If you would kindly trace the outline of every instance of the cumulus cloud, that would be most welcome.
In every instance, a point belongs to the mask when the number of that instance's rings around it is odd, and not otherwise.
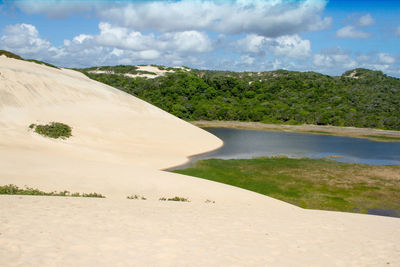
[[[379,53],[378,55],[379,61],[380,63],[387,64],[392,64],[396,61],[395,58],[388,54],[384,53]]]
[[[367,27],[372,25],[376,22],[374,18],[373,18],[369,13],[363,16],[362,16],[355,21],[356,25],[362,27]]]
[[[275,56],[280,57],[284,57],[295,58],[299,59],[304,58],[310,55],[311,51],[311,44],[309,40],[305,40],[301,39],[298,35],[287,36],[283,36],[275,38],[270,38],[254,34],[249,34],[244,38],[237,41],[237,48],[240,52],[260,55],[264,55],[270,53]]]
[[[343,69],[351,69],[357,67],[357,61],[353,58],[351,57],[351,53],[338,47],[333,47],[335,48],[328,49],[319,53],[315,54],[313,58],[313,62],[314,66],[321,69],[332,68],[336,68],[339,66]]]
[[[336,32],[336,36],[339,38],[363,38],[361,39],[370,38],[372,35],[370,33],[359,30],[354,27],[355,26],[346,26],[340,29]]]
[[[247,34],[241,39],[232,41],[232,37],[223,35],[215,37],[219,42],[214,41],[204,32],[192,30],[161,33],[144,33],[127,28],[103,22],[99,24],[99,30],[97,34],[79,34],[69,40],[64,40],[64,44],[56,47],[41,36],[35,26],[28,24],[19,24],[6,26],[0,36],[0,47],[25,57],[39,59],[56,65],[68,67],[81,67],[122,64],[161,64],[170,66],[185,65],[201,69],[224,69],[242,71],[264,71],[282,68],[293,70],[306,71],[313,70],[324,73],[334,75],[340,74],[347,70],[358,67],[383,70],[388,74],[399,76],[399,58],[392,54],[383,52],[357,53],[337,47],[326,49],[316,54],[312,54],[310,41],[302,39],[299,35],[286,35],[273,38],[255,34]],[[224,53],[219,53],[222,49]]]
[[[400,72],[397,70],[399,69],[398,62],[395,57],[396,56],[386,53],[375,52],[365,53],[356,53],[349,50],[344,50],[339,47],[335,47],[328,49],[326,49],[317,54],[313,55],[312,65],[306,68],[317,70],[319,72],[336,75],[343,73],[344,71],[356,68],[364,68],[383,71],[388,74],[399,77]]]
[[[213,44],[208,35],[202,32],[193,31],[189,31],[165,33],[158,36],[152,33],[146,34],[122,27],[114,26],[108,23],[102,23],[99,23],[99,33],[96,35],[80,34],[69,40],[65,40],[63,45],[56,48],[47,40],[41,38],[37,29],[33,25],[27,24],[23,24],[9,25],[3,29],[4,34],[0,38],[0,48],[8,50],[17,53],[24,57],[30,57],[38,59],[45,59],[51,63],[57,63],[63,66],[81,66],[111,64],[138,64],[137,60],[142,61],[157,60],[167,62],[176,62],[185,59],[194,61],[194,57],[189,56],[212,50]]]
[[[162,32],[194,30],[203,31],[211,31],[230,34],[251,33],[272,37],[316,30],[323,29],[329,26],[331,22],[331,18],[322,18],[321,14],[325,6],[325,1],[316,0],[296,1],[286,2],[281,0],[267,1],[242,0],[232,1],[193,1],[186,0],[173,2],[161,1],[141,2],[137,4],[129,4],[123,7],[118,6],[105,10],[98,11],[100,16],[121,25],[132,27],[139,30],[154,30]]]
[[[15,53],[23,54],[27,56],[30,56],[39,54],[43,57],[47,56],[56,52],[56,48],[52,46],[49,41],[40,37],[38,32],[36,28],[32,25],[28,24],[17,24],[15,25],[10,25],[6,26],[3,30],[4,34],[0,37],[0,46],[2,49],[15,51]]]
[[[157,36],[152,33],[146,35],[128,28],[111,25],[110,23],[99,23],[100,34],[93,37],[96,41],[97,45],[137,51],[156,51],[154,50],[164,51],[171,50],[181,52],[185,52],[200,53],[210,51],[212,47],[212,43],[208,35],[202,32],[194,31],[170,32]],[[150,52],[145,53],[149,54]]]
[[[229,34],[254,33],[260,35],[271,37],[283,36],[324,29],[330,26],[332,19],[328,17],[323,17],[322,14],[326,5],[326,0],[311,0],[295,1],[273,0],[244,0],[222,1],[200,0],[160,1],[139,1],[134,3],[127,1],[77,1],[57,0],[40,1],[28,0],[12,1],[8,0],[8,5],[15,5],[24,12],[30,14],[44,13],[48,16],[61,18],[83,12],[90,12],[104,20],[123,27],[130,27],[139,31],[150,30],[161,32],[202,31],[211,31]]]
[[[149,46],[153,46],[155,42],[155,38],[153,34],[144,35],[140,32],[128,29],[129,28],[112,26],[111,24],[100,22],[99,27],[100,32],[99,35],[95,36],[96,44],[101,46],[114,47],[122,49],[134,50],[138,51],[143,50],[147,50]]]

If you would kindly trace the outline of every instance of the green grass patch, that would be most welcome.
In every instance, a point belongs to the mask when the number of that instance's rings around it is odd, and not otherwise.
[[[66,190],[58,192],[59,191],[45,192],[40,190],[36,188],[27,187],[23,188],[21,188],[15,185],[11,184],[8,185],[0,186],[0,194],[7,195],[28,195],[49,196],[56,196],[77,197],[81,197],[100,198],[104,198],[106,197],[98,193],[77,193],[79,192],[72,193]]]
[[[71,127],[63,123],[57,122],[51,122],[50,124],[44,125],[39,125],[33,124],[29,125],[29,129],[34,129],[36,133],[40,134],[47,137],[56,138],[54,139],[60,138],[65,139],[71,136],[72,135],[72,131]]]
[[[274,157],[275,158],[264,158],[232,160],[212,159],[198,161],[193,168],[172,171],[177,173],[194,176],[235,186],[273,197],[293,204],[303,208],[341,211],[367,213],[368,209],[376,209],[374,208],[393,210],[400,215],[400,166],[376,166],[357,164],[341,163],[326,159],[298,159]]]

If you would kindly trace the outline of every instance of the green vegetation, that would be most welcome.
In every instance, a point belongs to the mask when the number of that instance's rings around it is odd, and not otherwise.
[[[140,200],[144,200],[148,199],[143,196],[135,195],[130,195],[126,197],[128,198],[127,199],[135,200],[142,199]]]
[[[4,55],[9,58],[20,59],[18,60],[23,60],[36,63],[59,69],[57,66],[41,61],[33,59],[24,59],[21,57],[15,54],[5,50],[0,50],[0,56],[3,55]]]
[[[172,198],[169,198],[166,200],[171,201],[177,201],[184,202],[188,202],[190,201],[186,198],[176,196]]]
[[[191,202],[186,198],[176,196],[172,198],[168,198],[162,197],[158,200],[163,201],[171,201],[186,202]]]
[[[50,124],[44,125],[39,125],[33,124],[29,125],[29,129],[34,129],[36,133],[40,134],[47,137],[56,138],[60,138],[64,139],[70,137],[72,132],[72,131],[71,127],[65,124],[57,122],[51,122]]]
[[[33,59],[26,59],[25,61],[33,62],[39,64],[44,65],[58,69],[60,69],[60,68],[54,65],[41,61]]]
[[[104,198],[106,197],[98,193],[71,193],[68,191],[64,191],[56,192],[58,191],[49,192],[45,192],[38,189],[27,187],[23,188],[19,188],[18,186],[11,184],[3,186],[0,186],[0,194],[11,195],[29,195],[50,196],[57,196],[78,197],[83,197],[100,198]]]
[[[294,159],[281,157],[251,159],[229,160],[213,159],[198,161],[193,168],[177,170],[173,172],[194,176],[243,188],[282,200],[304,208],[366,213],[370,209],[381,209],[394,210],[400,217],[400,166],[381,166],[341,163],[326,159]]]
[[[9,58],[20,59],[18,60],[23,60],[23,58],[15,54],[5,50],[0,50],[0,56],[3,55],[4,55]]]
[[[120,89],[155,105],[185,120],[214,120],[251,121],[278,124],[308,124],[363,127],[400,130],[400,79],[387,76],[380,71],[375,71],[364,69],[357,69],[345,72],[342,76],[329,76],[313,72],[298,72],[281,70],[257,73],[245,72],[241,73],[221,71],[205,71],[201,70],[179,71],[152,79],[132,78],[115,74],[97,74],[87,72],[96,68],[80,70],[91,78]],[[111,69],[115,73],[129,72],[129,66],[116,66],[114,67],[101,67],[97,69]]]

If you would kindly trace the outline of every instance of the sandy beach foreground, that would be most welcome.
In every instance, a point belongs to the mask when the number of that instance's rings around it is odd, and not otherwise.
[[[214,136],[151,105],[111,87],[91,80],[80,73],[7,58],[0,55],[0,184],[25,185],[47,191],[96,192],[105,195],[105,199],[0,195],[0,266],[389,266],[400,266],[400,220],[395,218],[334,212],[305,210],[259,194],[230,186],[192,177],[165,172],[160,170],[184,163],[189,156],[218,148],[223,143]],[[65,140],[56,140],[43,137],[28,129],[31,123],[47,123],[52,121],[64,122],[72,127],[72,137]],[[191,202],[158,201],[160,197],[187,197]],[[125,197],[134,194],[145,196],[147,200],[130,200]]]

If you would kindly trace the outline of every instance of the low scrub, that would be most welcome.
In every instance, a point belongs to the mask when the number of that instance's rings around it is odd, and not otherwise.
[[[8,185],[0,186],[0,194],[7,195],[28,195],[49,196],[56,196],[77,197],[83,197],[100,198],[104,198],[106,197],[98,193],[77,193],[79,192],[72,193],[66,190],[58,192],[57,191],[47,192],[42,191],[36,188],[27,187],[23,188],[21,188],[15,185],[11,184]]]
[[[60,138],[64,139],[69,138],[72,134],[72,129],[70,126],[63,123],[57,122],[52,122],[49,124],[43,125],[39,125],[33,124],[29,125],[29,128],[34,130],[37,133],[47,137],[56,138],[54,139]]]
[[[162,201],[172,201],[187,202],[191,202],[186,198],[176,196],[172,198],[167,198],[163,197],[158,200]]]
[[[23,60],[23,58],[15,54],[5,50],[0,50],[0,56],[3,55],[9,58],[20,59],[18,60]]]
[[[128,198],[126,199],[136,200],[140,200],[138,199],[142,200],[146,200],[147,198],[143,196],[135,195],[130,195],[126,197]]]

